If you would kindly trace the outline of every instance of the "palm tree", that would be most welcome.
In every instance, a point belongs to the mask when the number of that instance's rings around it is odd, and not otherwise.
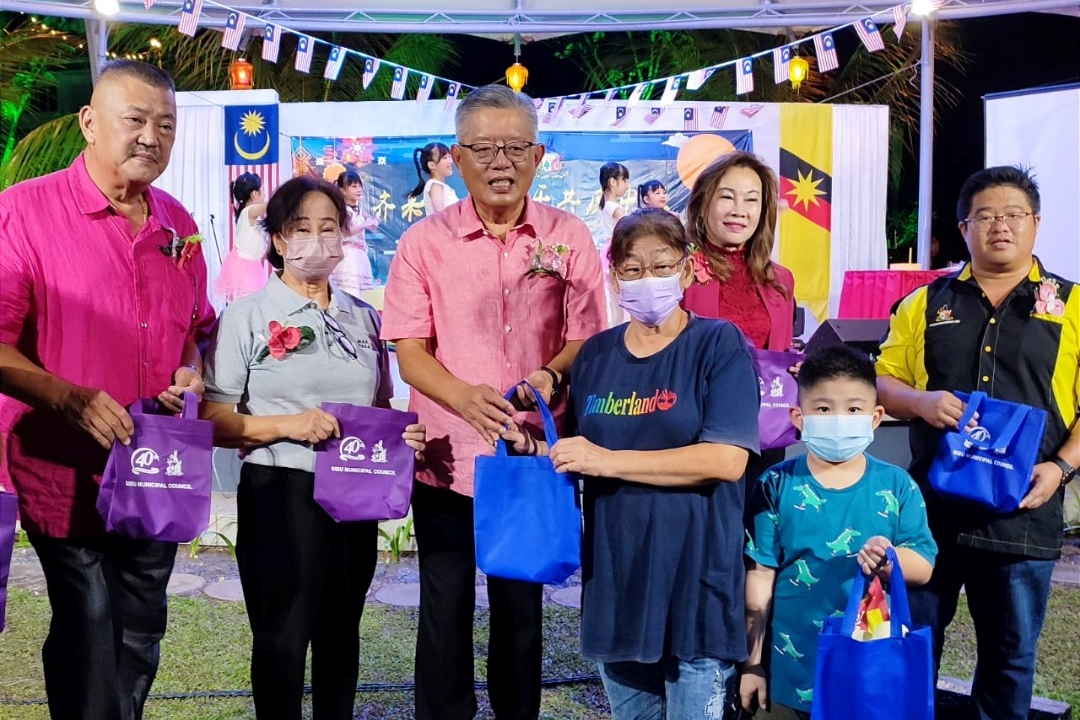
[[[113,30],[110,46],[116,57],[134,56],[160,65],[172,74],[178,90],[226,89],[229,83],[228,68],[236,53],[221,47],[220,32],[204,30],[191,39],[172,28],[138,25],[123,25]],[[392,81],[389,70],[382,70],[365,91],[362,82],[363,67],[354,59],[346,63],[336,82],[324,80],[322,75],[327,53],[318,51],[309,74],[294,71],[293,48],[283,47],[277,64],[261,60],[261,39],[254,39],[249,47],[256,87],[276,89],[281,102],[374,100],[388,98]],[[69,115],[47,122],[26,135],[0,167],[0,188],[65,167],[71,163],[85,145],[75,115]],[[430,35],[334,34],[324,39],[336,44],[427,73],[443,75],[451,71],[458,57],[456,48],[443,37]],[[17,69],[28,64],[27,60],[15,64],[0,45],[0,70],[10,63]],[[412,76],[409,84],[415,90],[420,78]],[[157,38],[160,48],[151,48],[150,38]]]

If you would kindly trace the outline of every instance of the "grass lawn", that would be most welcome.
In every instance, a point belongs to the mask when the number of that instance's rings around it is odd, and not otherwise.
[[[162,662],[154,690],[155,695],[249,688],[248,655],[250,636],[242,604],[179,597],[170,599],[170,629],[162,645]],[[44,693],[39,650],[49,620],[47,599],[13,588],[8,598],[7,629],[0,636],[0,720],[49,720],[45,705],[10,705],[11,701],[43,699]],[[1080,674],[1080,648],[1075,621],[1080,603],[1080,590],[1055,588],[1051,595],[1049,612],[1039,651],[1035,693],[1080,706],[1080,691],[1075,680]],[[365,611],[361,630],[361,683],[410,683],[417,611],[373,604]],[[544,678],[562,678],[594,673],[594,669],[577,655],[577,611],[550,606],[546,607]],[[146,711],[146,720],[250,720],[255,717],[249,697],[182,699],[150,699]],[[608,717],[602,688],[596,682],[544,689],[541,717],[550,720],[598,720]],[[956,623],[952,626],[943,661],[943,674],[970,679],[974,660],[974,638],[963,599]],[[407,691],[359,693],[355,717],[367,720],[406,720],[412,713],[412,694]],[[477,678],[485,677],[483,653],[487,643],[487,611],[477,611]],[[491,718],[481,693],[481,718]]]

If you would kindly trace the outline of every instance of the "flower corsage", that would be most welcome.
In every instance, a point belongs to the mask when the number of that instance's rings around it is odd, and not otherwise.
[[[560,278],[564,278],[566,273],[568,256],[570,252],[569,246],[565,244],[559,244],[545,245],[542,241],[538,241],[532,260],[529,274],[542,275]]]
[[[693,267],[696,281],[701,284],[707,284],[712,278],[712,272],[707,258],[701,250],[695,247],[691,247],[691,260]]]
[[[1043,280],[1036,290],[1035,293],[1036,300],[1035,305],[1035,314],[1045,314],[1059,317],[1064,315],[1065,309],[1065,305],[1058,295],[1060,287],[1055,280],[1047,278]]]
[[[268,322],[269,339],[266,340],[266,346],[260,351],[255,361],[261,363],[269,356],[281,361],[288,353],[296,352],[309,346],[315,339],[315,331],[309,326],[284,326],[276,320]]]
[[[203,239],[201,234],[197,233],[187,236],[181,237],[174,229],[166,227],[164,231],[172,237],[169,243],[160,247],[162,253],[168,257],[172,258],[178,269],[183,270],[190,261],[200,253]]]

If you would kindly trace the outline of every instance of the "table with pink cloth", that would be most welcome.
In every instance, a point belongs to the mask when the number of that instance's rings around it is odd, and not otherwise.
[[[915,289],[953,271],[946,269],[928,271],[912,270],[850,271],[845,272],[838,313],[839,319],[888,319],[894,303]]]

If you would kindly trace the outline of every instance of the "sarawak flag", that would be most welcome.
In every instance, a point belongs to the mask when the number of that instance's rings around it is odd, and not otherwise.
[[[832,106],[800,103],[782,105],[780,111],[780,202],[788,208],[781,214],[779,224],[779,261],[797,277],[796,300],[809,308],[819,320],[827,319],[830,288],[830,259],[832,203],[831,187],[833,130]]]

